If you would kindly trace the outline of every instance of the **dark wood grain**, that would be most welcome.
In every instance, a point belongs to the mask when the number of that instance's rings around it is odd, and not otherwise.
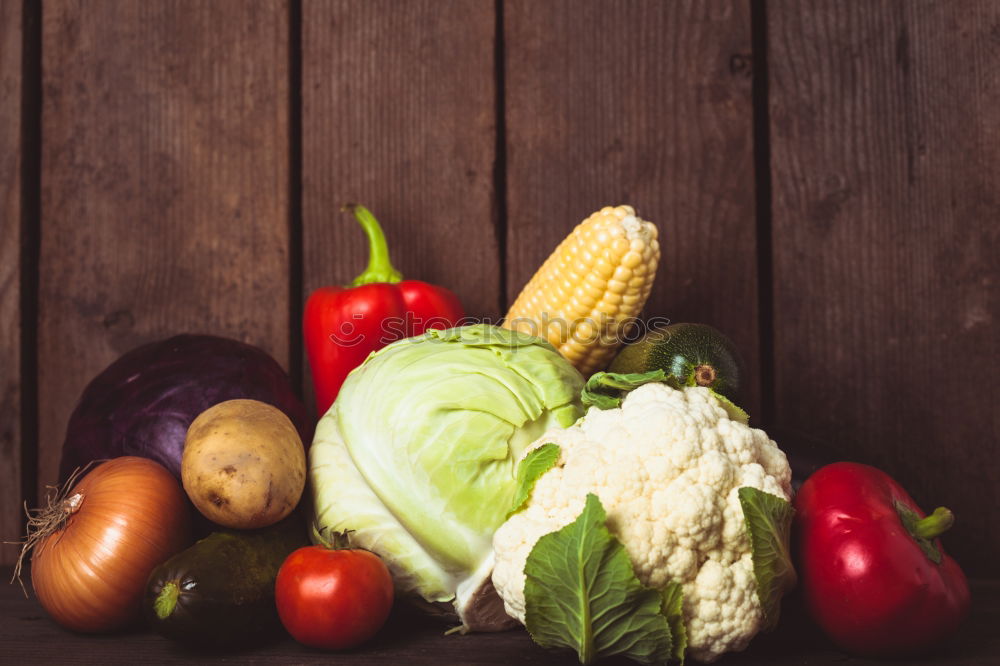
[[[833,456],[876,464],[897,477],[925,509],[947,504],[957,515],[957,525],[944,542],[969,571],[993,572],[1000,550],[995,511],[1000,501],[1000,311],[1000,130],[1000,5],[994,2],[800,2],[779,0],[768,3],[773,199],[776,414],[779,423],[833,443]]]
[[[368,258],[367,241],[354,219],[340,210],[345,203],[362,203],[372,210],[386,232],[393,264],[407,277],[447,286],[457,293],[469,316],[498,318],[500,298],[500,260],[496,227],[494,182],[496,86],[494,76],[495,9],[492,0],[415,0],[403,3],[394,1],[307,0],[303,1],[302,77],[304,297],[319,286],[347,284],[363,270]]]
[[[190,651],[154,634],[138,630],[129,633],[104,636],[87,636],[66,632],[49,619],[34,598],[25,599],[17,585],[1,585],[0,590],[0,639],[7,664],[227,663],[252,664],[406,664],[420,665],[461,664],[510,664],[571,666],[579,664],[574,653],[546,651],[533,644],[526,632],[519,630],[495,634],[443,635],[445,627],[397,610],[371,643],[347,652],[333,653],[307,649],[288,638],[273,644],[252,649],[211,653]],[[850,657],[830,645],[815,629],[792,600],[787,600],[781,622],[775,632],[757,637],[745,652],[725,656],[715,663],[721,666],[822,666],[849,663],[855,666],[879,666],[887,661]],[[924,666],[984,666],[995,662],[1000,652],[1000,635],[994,629],[1000,618],[1000,584],[996,581],[972,581],[973,605],[969,618],[951,644],[933,654],[921,657],[918,662]],[[611,666],[625,666],[636,662],[618,659],[599,662]],[[0,572],[9,578],[9,570]]]
[[[21,386],[21,254],[22,250],[21,217],[21,140],[22,2],[2,2],[0,6],[0,542],[14,540],[21,534],[23,519],[21,507]],[[16,559],[18,548],[13,545],[0,543],[0,564],[10,564]]]
[[[40,484],[54,481],[67,417],[86,382],[121,353],[141,343],[181,332],[205,332],[230,336],[262,346],[287,367],[289,306],[288,225],[288,10],[284,1],[196,0],[133,2],[51,0],[44,3],[43,39],[44,75],[40,335]]]
[[[510,302],[557,244],[576,224],[603,205],[632,204],[640,215],[658,224],[663,257],[645,315],[712,324],[732,337],[749,361],[749,411],[756,414],[759,404],[757,298],[749,5],[745,2],[553,1],[512,0],[505,3],[507,203],[507,296]]]
[[[348,283],[366,267],[367,240],[352,217],[339,211],[346,202],[363,203],[373,211],[386,232],[393,262],[405,276],[445,285],[457,292],[470,315],[496,315],[499,304],[499,256],[493,217],[496,90],[494,80],[495,10],[491,0],[422,0],[403,3],[387,0],[366,2],[306,0],[303,4],[303,232],[306,293],[321,285]]]

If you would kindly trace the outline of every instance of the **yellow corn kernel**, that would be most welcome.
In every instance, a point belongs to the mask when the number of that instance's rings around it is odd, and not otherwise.
[[[609,363],[643,307],[651,289],[660,255],[657,227],[638,217],[632,206],[604,207],[579,224],[560,244],[526,285],[506,315],[504,327],[545,338],[585,375],[601,370]]]

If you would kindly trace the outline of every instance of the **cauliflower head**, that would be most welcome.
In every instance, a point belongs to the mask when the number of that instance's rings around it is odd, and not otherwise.
[[[693,387],[676,390],[662,383],[649,383],[627,394],[619,408],[591,410],[571,428],[549,431],[530,446],[528,451],[550,442],[560,446],[559,461],[536,481],[528,504],[500,527],[493,539],[495,558],[493,582],[509,614],[525,622],[524,569],[528,556],[538,539],[573,522],[583,509],[587,493],[596,493],[607,512],[607,526],[625,547],[639,580],[646,586],[662,589],[671,581],[682,585],[683,615],[688,637],[688,654],[701,661],[712,661],[725,652],[743,650],[764,623],[738,489],[747,486],[791,500],[791,471],[785,455],[764,432],[730,419],[716,396],[707,388]]]

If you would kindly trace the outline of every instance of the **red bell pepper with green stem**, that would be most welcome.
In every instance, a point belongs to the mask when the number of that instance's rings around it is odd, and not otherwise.
[[[849,652],[875,656],[899,656],[921,654],[954,633],[969,609],[970,598],[966,577],[955,561],[943,552],[938,537],[953,524],[952,512],[942,507],[926,517],[903,488],[884,472],[866,465],[843,462],[821,468],[805,481],[794,500],[798,532],[800,585],[810,612],[829,637]]]
[[[311,294],[305,305],[303,332],[312,375],[318,413],[322,416],[334,401],[349,372],[362,363],[370,353],[396,340],[420,334],[431,328],[447,328],[457,325],[464,317],[464,311],[456,295],[448,289],[417,280],[403,280],[401,273],[392,266],[385,237],[376,219],[364,206],[351,204],[344,207],[354,214],[368,238],[370,255],[367,268],[347,287],[321,287]]]

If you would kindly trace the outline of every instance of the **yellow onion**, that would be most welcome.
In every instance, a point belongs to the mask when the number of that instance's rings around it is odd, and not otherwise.
[[[31,581],[40,603],[56,622],[71,630],[89,633],[114,631],[141,617],[140,604],[147,579],[154,568],[191,543],[188,502],[177,480],[159,463],[145,458],[126,456],[109,460],[92,469],[74,486],[72,477],[63,491],[49,499],[48,506],[29,515],[29,533],[22,555],[32,550]]]

